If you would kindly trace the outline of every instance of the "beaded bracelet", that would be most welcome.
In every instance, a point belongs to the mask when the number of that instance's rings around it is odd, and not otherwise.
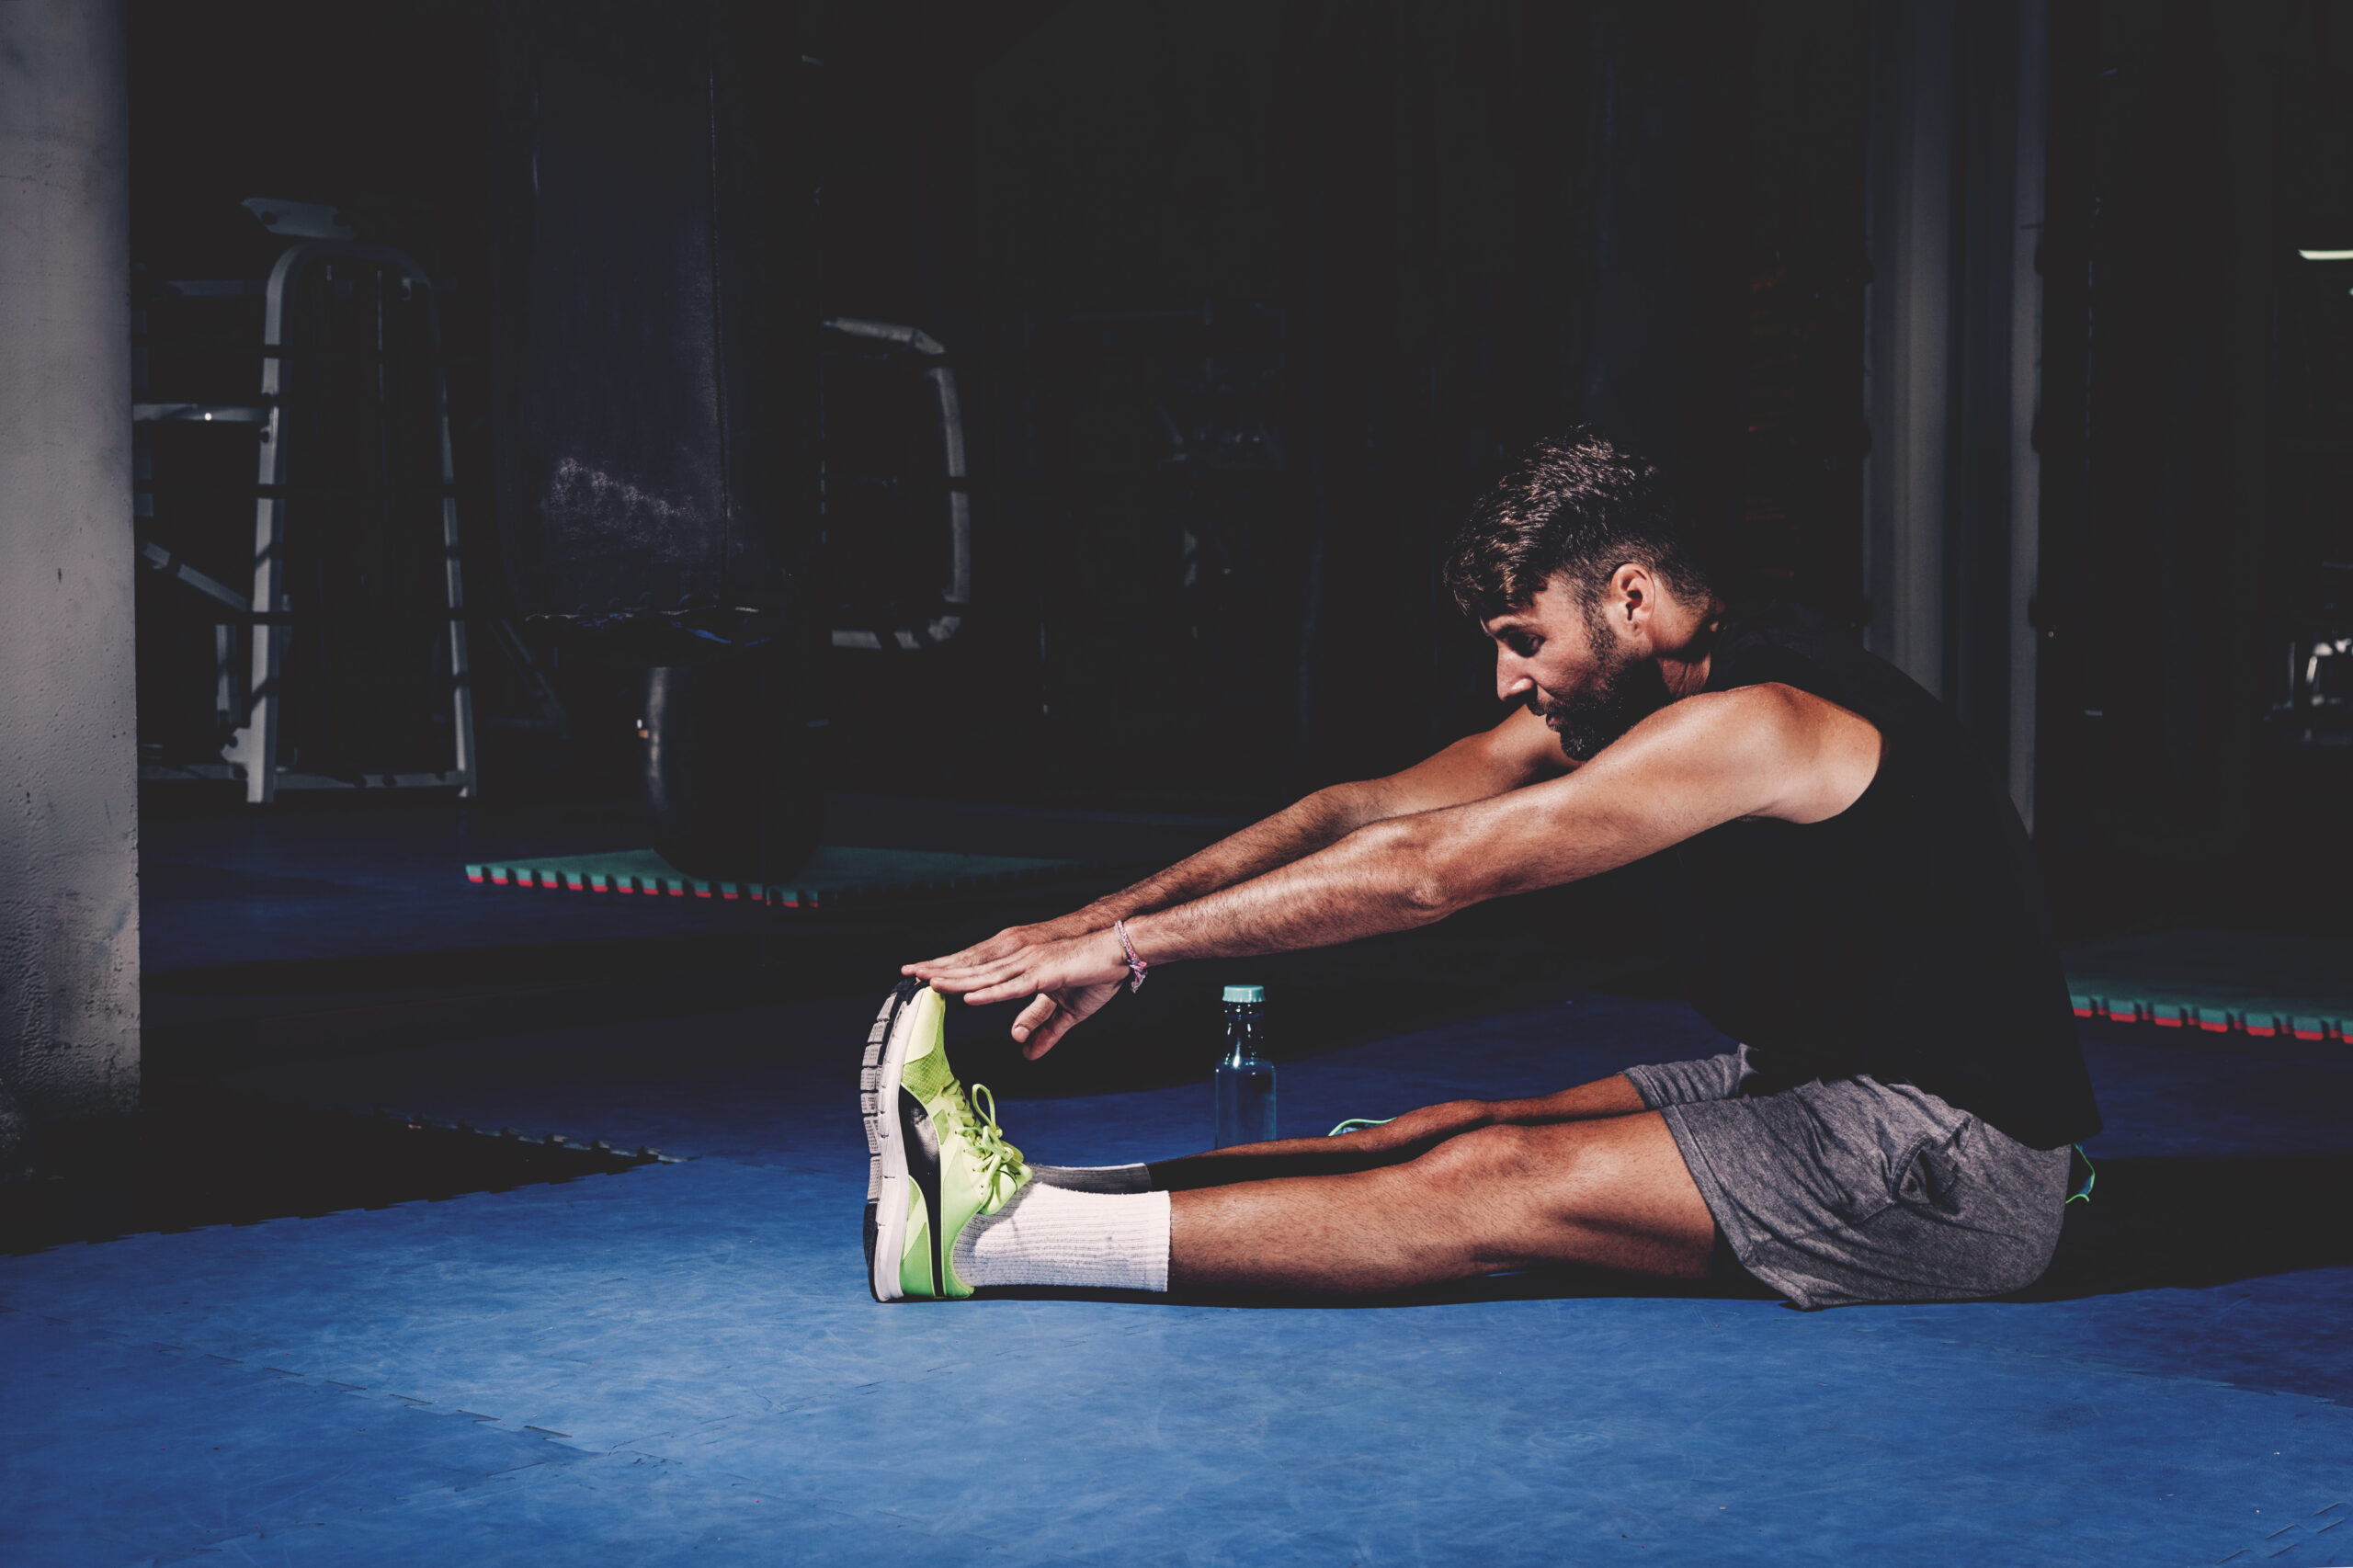
[[[1126,964],[1131,973],[1129,987],[1131,993],[1139,989],[1143,983],[1149,966],[1138,954],[1126,931],[1123,918],[1115,922],[1114,928],[1124,952]]]

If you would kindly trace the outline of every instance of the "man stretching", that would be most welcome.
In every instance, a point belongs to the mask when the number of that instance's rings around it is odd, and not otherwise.
[[[872,1163],[867,1245],[877,1299],[959,1297],[995,1284],[1372,1293],[1512,1269],[1571,1264],[1687,1280],[1730,1258],[1800,1306],[1978,1298],[2025,1287],[2045,1269],[2061,1227],[2072,1144],[2099,1127],[2028,839],[1998,783],[1936,699],[1810,612],[1784,605],[1729,616],[1666,513],[1657,473],[1597,437],[1542,442],[1472,510],[1445,568],[1450,590],[1496,645],[1498,695],[1521,704],[1506,721],[1392,777],[1330,787],[1119,894],[907,969],[867,1046],[864,1109]],[[1440,1103],[1339,1139],[1287,1140],[1131,1167],[1029,1165],[953,1079],[941,1044],[942,994],[979,1004],[1028,998],[1011,1030],[1033,1060],[1151,968],[1322,946],[1428,924],[1476,903],[1635,864],[1666,881],[1696,1008],[1740,1047],[1715,1059],[1653,1065],[1535,1098]]]

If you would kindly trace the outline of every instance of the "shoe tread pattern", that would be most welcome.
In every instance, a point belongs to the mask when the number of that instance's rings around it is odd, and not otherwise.
[[[894,987],[877,1015],[862,1051],[860,1080],[861,1118],[870,1154],[870,1180],[864,1210],[863,1237],[870,1292],[879,1302],[887,1299],[875,1286],[875,1256],[880,1235],[879,1206],[884,1181],[882,1153],[884,1133],[880,1119],[895,1114],[897,1107],[887,1103],[882,1089],[885,1056],[891,1034],[902,1010],[923,988],[923,981],[909,978]]]

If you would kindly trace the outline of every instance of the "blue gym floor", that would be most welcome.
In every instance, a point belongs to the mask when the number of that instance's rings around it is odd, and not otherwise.
[[[1513,1277],[1408,1301],[1343,1308],[1046,1296],[882,1308],[864,1290],[858,1236],[865,1170],[851,1061],[889,974],[858,989],[693,1016],[578,1022],[345,1058],[324,1048],[245,1072],[270,1093],[661,1147],[679,1163],[437,1202],[60,1247],[0,1262],[0,1563],[19,1564],[810,1563],[928,1562],[1253,1562],[2353,1564],[2353,1267],[2291,1267],[2209,1287],[2109,1290],[2053,1300],[1802,1314],[1774,1301],[1569,1278]],[[158,824],[147,852],[186,891],[149,900],[149,971],[384,942],[599,940],[604,922],[653,915],[432,885],[459,858],[415,822],[354,838],[306,818],[290,827]],[[1722,1044],[1678,1005],[1573,992],[1349,1045],[1283,1067],[1281,1119],[1293,1131],[1449,1096],[1540,1090]],[[2353,1153],[2353,1057],[2345,1046],[2186,1040],[2106,1028],[2088,1041],[2109,1128],[2092,1150],[2102,1162]],[[1207,1089],[1188,1085],[1003,1100],[1007,1133],[1036,1159],[1091,1164],[1169,1155],[1205,1141]],[[239,927],[210,903],[229,876],[314,883]],[[300,917],[304,899],[390,910],[333,938]]]

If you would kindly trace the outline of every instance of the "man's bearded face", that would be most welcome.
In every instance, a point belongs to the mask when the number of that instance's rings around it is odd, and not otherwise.
[[[1670,697],[1655,665],[1624,647],[1610,632],[1597,608],[1584,619],[1590,674],[1574,693],[1563,696],[1548,693],[1540,685],[1527,695],[1528,705],[1553,729],[1564,756],[1574,762],[1586,761],[1641,721],[1665,705]]]

